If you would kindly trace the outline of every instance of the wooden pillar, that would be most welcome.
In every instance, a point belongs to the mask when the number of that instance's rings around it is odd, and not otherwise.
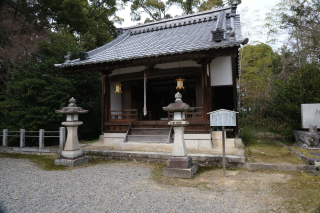
[[[212,110],[212,100],[211,85],[211,77],[210,64],[211,62],[207,64],[208,68],[208,76],[207,80],[208,80],[207,86],[208,84],[208,88],[207,92],[209,100],[208,101],[208,112],[211,112]]]
[[[102,75],[102,111],[102,133],[103,133],[107,130],[105,127],[105,123],[109,121],[110,103],[110,84],[107,75]]]
[[[207,65],[206,63],[202,63],[202,88],[203,106],[203,116],[204,120],[209,120],[208,111],[209,104],[208,91],[208,84]]]
[[[105,118],[104,120],[105,114],[104,108],[105,102],[105,76],[103,73],[101,79],[102,84],[100,85],[102,85],[101,98],[101,132],[103,136],[104,133],[104,126]]]
[[[238,71],[238,50],[235,50],[235,52],[232,56],[232,72],[233,90],[234,107],[234,111],[238,111],[237,106],[238,106],[237,95],[237,84],[236,80],[238,76],[237,77]],[[238,112],[236,115],[236,121],[235,134],[235,138],[239,138],[239,134],[238,117]]]

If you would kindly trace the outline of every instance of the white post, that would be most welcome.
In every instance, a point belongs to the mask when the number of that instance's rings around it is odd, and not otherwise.
[[[63,150],[66,138],[66,131],[65,127],[60,127],[59,130],[59,144],[61,152]]]
[[[25,129],[20,129],[20,146],[21,148],[25,147]]]
[[[6,147],[8,146],[8,129],[3,129],[3,146]]]
[[[44,148],[44,129],[40,129],[39,132],[39,147],[40,149]]]
[[[226,177],[226,168],[225,153],[225,139],[224,130],[224,126],[222,126],[222,136],[223,150],[223,173],[225,179]]]

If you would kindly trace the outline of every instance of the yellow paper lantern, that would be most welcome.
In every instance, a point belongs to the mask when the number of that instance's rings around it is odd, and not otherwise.
[[[177,85],[176,89],[179,90],[184,89],[183,85],[183,81],[186,79],[179,78],[177,80],[176,78],[177,84]]]
[[[119,93],[117,94],[122,93],[121,88],[122,84],[116,84],[116,89],[115,93]]]

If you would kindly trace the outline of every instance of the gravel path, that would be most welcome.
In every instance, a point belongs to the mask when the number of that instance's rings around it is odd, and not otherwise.
[[[5,158],[0,158],[0,212],[76,212],[172,212],[229,212],[253,212],[266,211],[265,207],[259,203],[255,202],[249,202],[255,199],[259,200],[260,197],[244,191],[216,191],[185,187],[175,187],[157,184],[151,178],[151,169],[138,163],[120,163],[104,164],[88,167],[77,168],[70,171],[45,171],[40,169],[28,160]]]

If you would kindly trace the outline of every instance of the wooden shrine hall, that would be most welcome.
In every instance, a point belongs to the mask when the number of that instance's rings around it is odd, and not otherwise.
[[[237,111],[237,96],[236,79],[238,75],[238,57],[240,44],[246,44],[248,39],[242,37],[240,25],[240,15],[236,13],[237,4],[233,3],[230,7],[220,8],[215,8],[209,11],[163,20],[141,25],[118,29],[118,37],[109,43],[91,51],[79,53],[79,59],[55,65],[62,68],[67,75],[82,72],[102,72],[102,130],[104,134],[119,133],[123,138],[123,142],[156,142],[170,143],[173,131],[168,125],[168,120],[172,119],[172,114],[163,111],[162,107],[174,102],[174,95],[178,90],[182,95],[182,100],[191,106],[194,110],[185,114],[190,124],[185,128],[185,134],[210,134],[209,116],[208,112],[222,108]],[[235,129],[236,138],[238,134],[238,125]]]

